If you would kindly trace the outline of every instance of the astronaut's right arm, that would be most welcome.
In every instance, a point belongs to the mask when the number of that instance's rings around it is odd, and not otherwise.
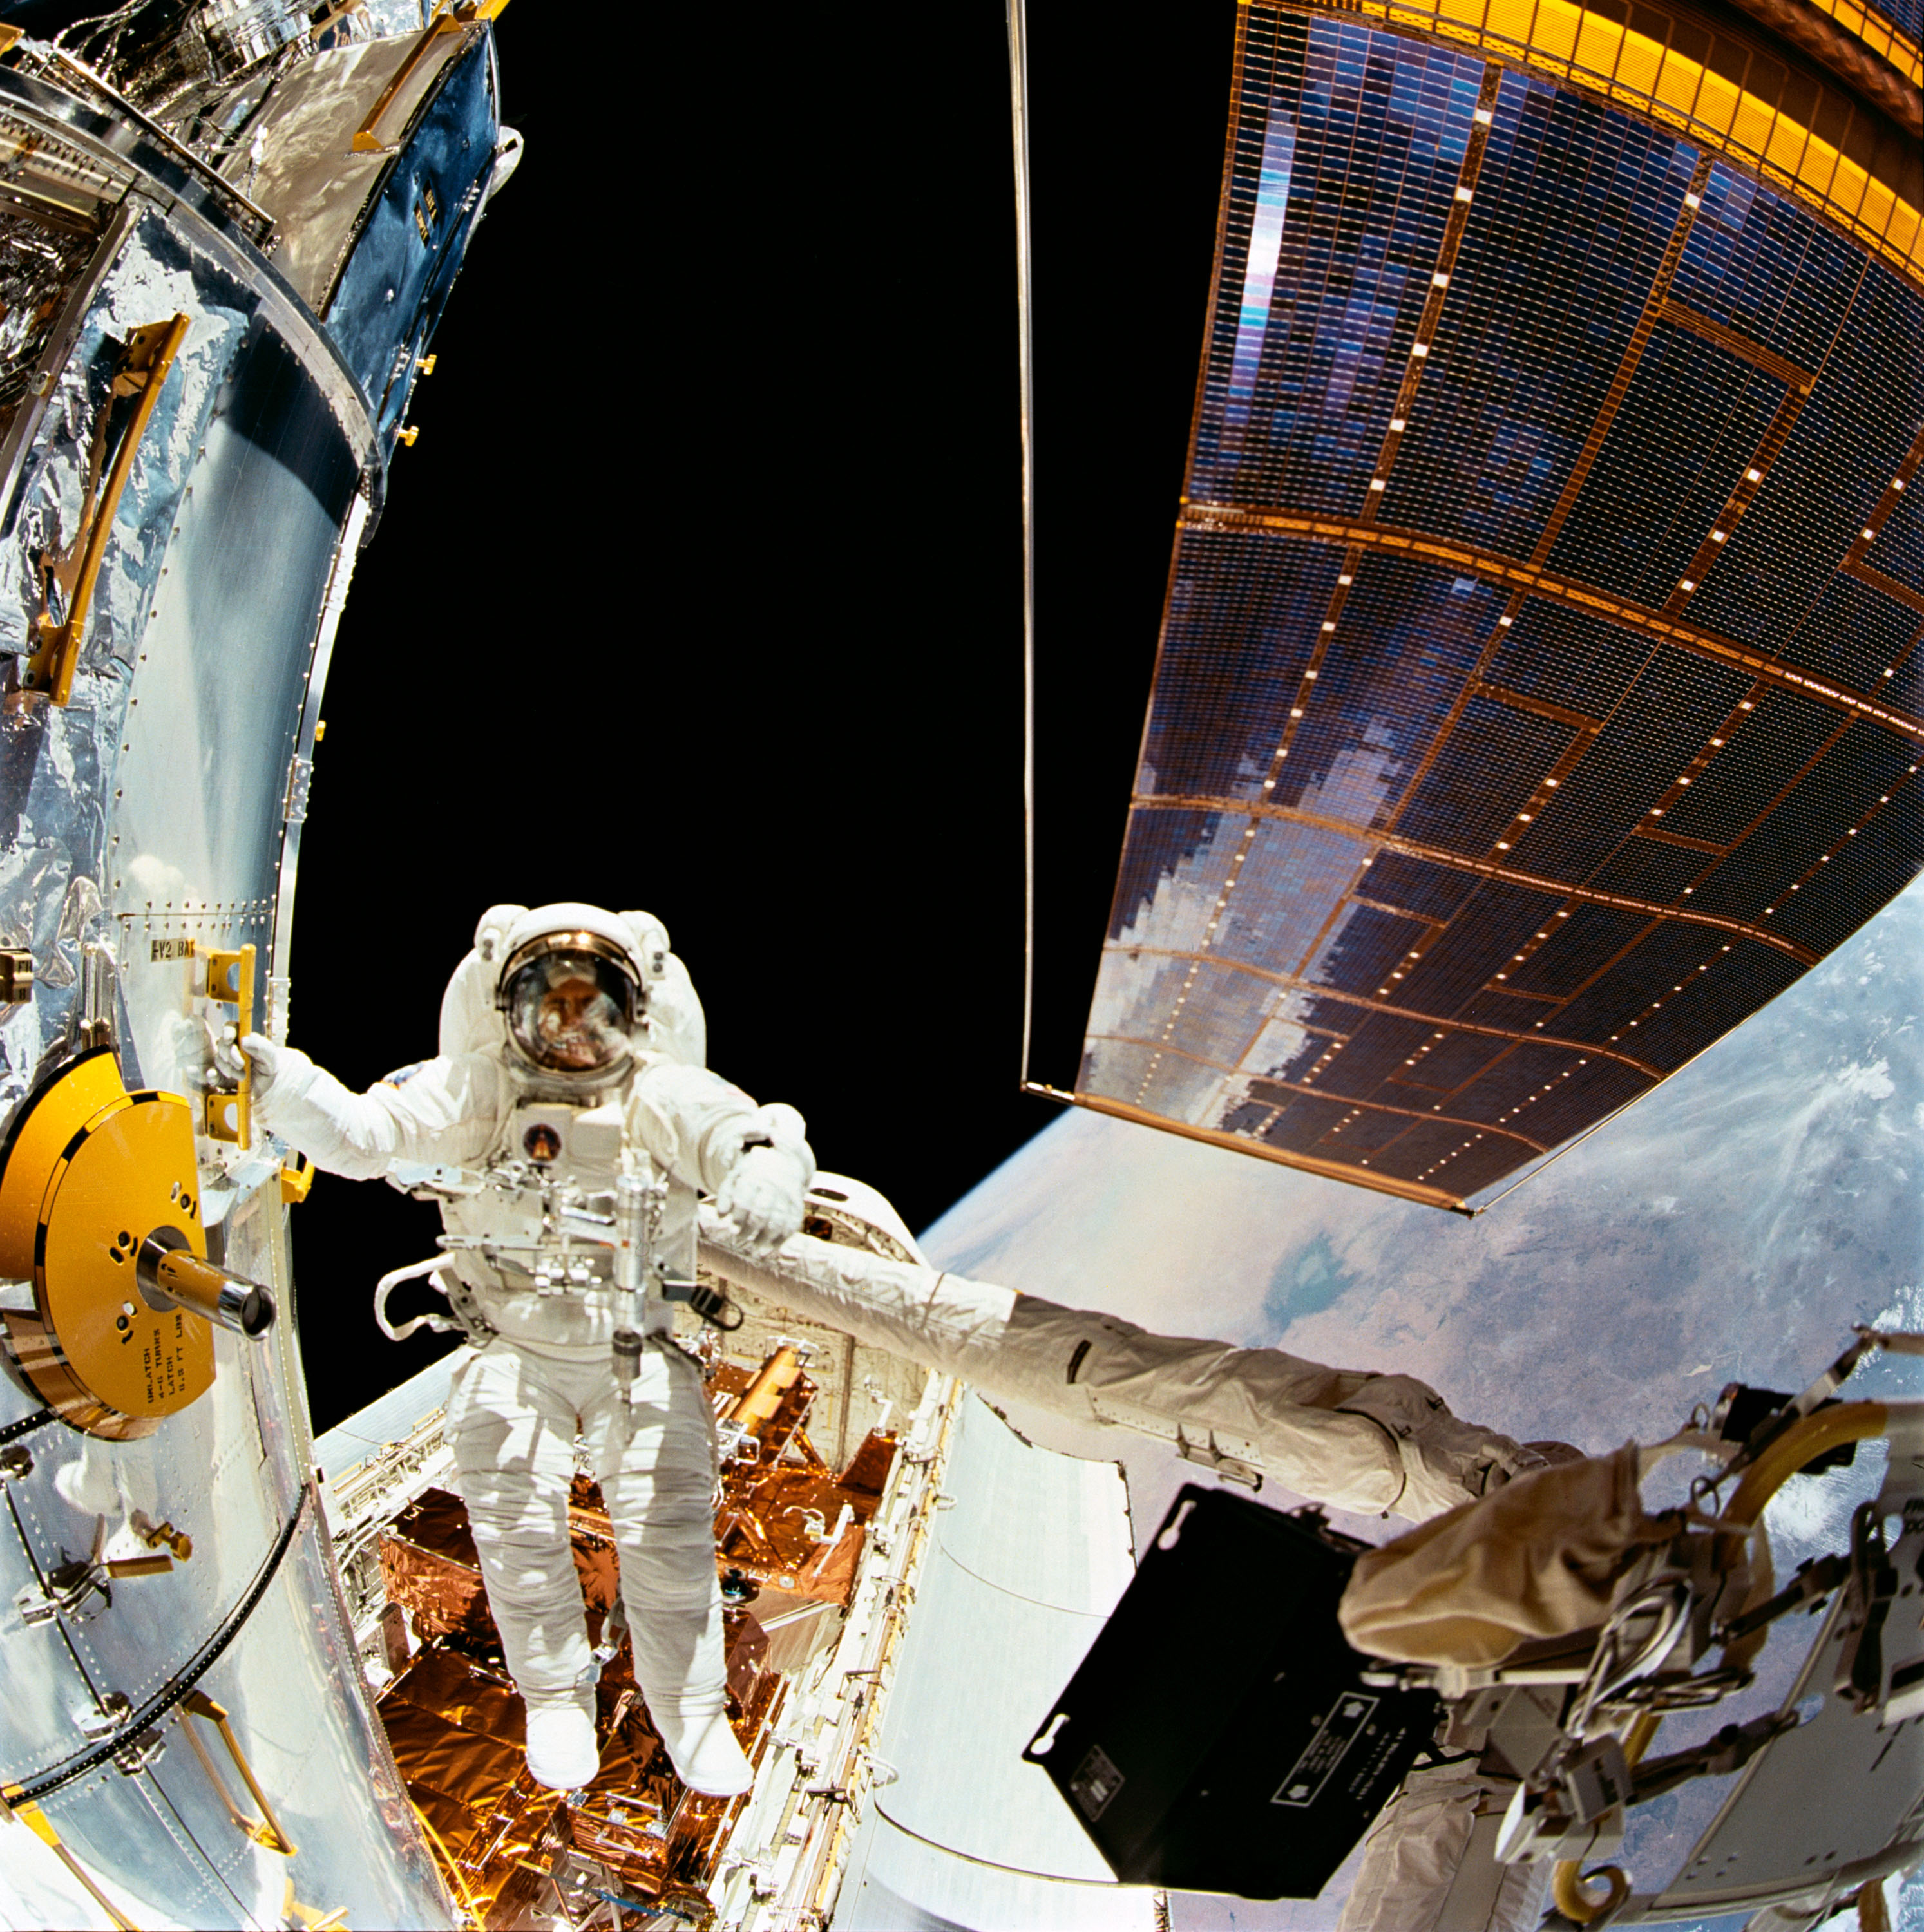
[[[666,1172],[686,1185],[713,1192],[720,1214],[733,1220],[750,1250],[760,1253],[776,1247],[802,1225],[805,1192],[813,1180],[816,1167],[802,1116],[793,1108],[781,1102],[758,1106],[746,1093],[708,1070],[653,1055],[645,1060],[631,1093],[628,1115],[629,1132]]]
[[[396,1160],[434,1165],[462,1166],[478,1161],[487,1151],[499,1112],[498,1072],[484,1055],[442,1057],[422,1063],[401,1084],[385,1081],[357,1095],[302,1052],[251,1034],[242,1043],[254,1070],[254,1114],[263,1125],[326,1171],[355,1179],[378,1178]]]

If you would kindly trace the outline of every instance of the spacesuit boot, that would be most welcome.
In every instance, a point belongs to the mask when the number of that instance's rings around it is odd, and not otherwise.
[[[710,1709],[649,1708],[650,1718],[661,1736],[680,1781],[690,1790],[709,1797],[733,1797],[751,1789],[755,1772],[737,1741],[722,1702],[710,1700]]]
[[[599,1771],[600,1754],[592,1716],[593,1693],[587,1692],[552,1701],[530,1702],[526,1724],[526,1760],[530,1774],[542,1785],[560,1792],[578,1790],[590,1784]]]

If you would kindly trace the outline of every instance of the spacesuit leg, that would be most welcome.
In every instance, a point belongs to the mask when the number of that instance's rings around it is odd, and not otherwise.
[[[451,1386],[446,1424],[493,1615],[509,1667],[527,1706],[530,1767],[543,1780],[569,1788],[593,1776],[593,1725],[584,1734],[580,1715],[591,1710],[592,1664],[567,1514],[578,1413],[566,1370],[498,1339],[457,1368]],[[537,1763],[549,1732],[548,1763]]]
[[[1493,1859],[1496,1826],[1514,1784],[1481,1775],[1472,1764],[1423,1768],[1410,1774],[1366,1840],[1360,1869],[1338,1922],[1337,1932],[1536,1932],[1552,1870],[1548,1863],[1499,1865]]]
[[[692,1790],[726,1796],[749,1788],[752,1775],[728,1722],[724,1627],[714,1546],[714,1499],[717,1470],[713,1417],[698,1366],[671,1344],[656,1340],[644,1351],[626,1418],[618,1392],[611,1385],[584,1413],[584,1429],[617,1540],[636,1682],[680,1778]]]
[[[557,1696],[572,1690],[590,1664],[583,1600],[572,1553],[567,1513],[578,1415],[572,1400],[542,1360],[499,1339],[456,1370],[447,1420],[459,1482],[509,1667],[525,1696]]]
[[[1273,1349],[1243,1349],[1211,1340],[1158,1336],[1112,1316],[1068,1308],[995,1286],[797,1234],[771,1257],[751,1256],[708,1208],[701,1216],[701,1263],[729,1281],[869,1343],[967,1380],[991,1398],[1025,1402],[1081,1422],[1122,1426],[1244,1460],[1298,1494],[1361,1513],[1394,1512],[1418,1521],[1470,1501],[1544,1458],[1499,1432],[1455,1418],[1439,1394],[1409,1376],[1332,1369]]]

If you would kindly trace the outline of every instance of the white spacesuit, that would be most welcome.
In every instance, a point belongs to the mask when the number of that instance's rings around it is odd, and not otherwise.
[[[446,1420],[494,1619],[526,1708],[528,1767],[544,1784],[566,1790],[587,1783],[596,1769],[591,1658],[566,1514],[578,1429],[601,1484],[616,1538],[637,1683],[683,1782],[717,1796],[746,1790],[752,1774],[727,1722],[722,1610],[713,1553],[713,1424],[698,1366],[672,1342],[669,1292],[693,1281],[696,1189],[709,1190],[737,1239],[758,1251],[795,1232],[815,1167],[800,1114],[785,1106],[761,1106],[703,1066],[706,1040],[698,1001],[660,926],[647,915],[565,904],[491,910],[443,998],[440,1054],[356,1095],[301,1053],[252,1034],[239,1043],[253,1066],[257,1118],[324,1169],[355,1178],[399,1174],[443,1203],[449,1297],[477,1348],[455,1371]]]

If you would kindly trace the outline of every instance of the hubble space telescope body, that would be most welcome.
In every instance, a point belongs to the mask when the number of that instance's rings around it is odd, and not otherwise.
[[[388,1397],[380,1417],[316,1451],[296,1342],[288,1221],[310,1174],[254,1123],[249,1075],[224,1076],[215,1048],[239,1032],[286,1037],[295,883],[330,652],[358,550],[374,530],[435,327],[476,225],[520,152],[500,115],[491,4],[368,0],[314,14],[278,0],[124,9],[57,42],[0,26],[0,645],[8,668],[0,737],[0,1083],[8,1108],[0,1239],[8,1379],[0,1394],[7,1712],[0,1732],[0,1912],[14,1924],[404,1926],[618,1918],[707,1922],[709,1888],[733,1885],[732,1923],[832,1898],[955,1417],[951,1384],[850,1345],[750,1328],[747,1366],[710,1365],[724,1420],[731,1692],[764,1777],[746,1805],[694,1802],[673,1780],[630,1685],[604,1682],[605,1787],[569,1813],[530,1780],[439,1426],[445,1376]],[[610,1611],[613,1544],[592,1484],[573,1515],[598,1631]],[[866,1219],[821,1201],[819,1230],[912,1254],[885,1205]]]
[[[1673,1443],[1709,1460],[1683,1515],[1644,1516],[1635,1451],[1573,1464],[1461,1430],[1422,1386],[1136,1330],[935,1274],[885,1201],[818,1176],[803,1230],[773,1263],[707,1226],[680,1334],[700,1357],[722,1450],[716,1540],[728,1605],[730,1713],[757,1772],[737,1800],[683,1788],[623,1670],[612,1534],[584,1473],[570,1542],[602,1664],[601,1773],[566,1799],[528,1777],[464,1512],[450,1486],[444,1364],[312,1439],[288,1246],[308,1177],[218,1048],[252,1030],[285,1041],[293,894],[334,631],[476,224],[519,151],[500,121],[492,18],[503,0],[134,5],[64,40],[0,29],[0,1906],[17,1923],[894,1928],[910,1908],[971,1926],[1154,1923],[1159,1887],[1312,1894],[1427,1750],[1472,1755],[1511,1796],[1466,1825],[1439,1924],[1469,1932],[1520,1893],[1505,1874],[1550,1866],[1565,1924],[1651,1922],[1742,1907],[1800,1926],[1924,1850],[1924,1658],[1914,1642],[1923,1498],[1913,1406],[1845,1401],[1867,1336],[1794,1397],[1736,1389]],[[1921,414],[1892,407],[1878,356],[1919,310],[1920,62],[1902,25],[1795,5],[1795,33],[1685,7],[1259,4],[1238,9],[1233,115],[1202,386],[1150,724],[1081,1070],[1059,1097],[1442,1208],[1475,1205],[1691,1058],[1847,937],[1916,869]],[[1373,1552],[1251,1502],[1187,1496],[1131,1582],[1115,1472],[1031,1448],[962,1385],[1171,1442],[1218,1474],[1374,1509],[1404,1506],[1418,1527]],[[1874,1438],[1892,1446],[1846,1549],[1772,1578],[1754,1532],[1765,1501],[1798,1472]],[[1697,1778],[1739,1774],[1716,1821],[1674,1876],[1583,1876],[1619,1842],[1627,1811]],[[1741,1689],[1760,1633],[1824,1612],[1788,1702],[1676,1749],[1657,1736]],[[1207,1660],[1172,1654],[1169,1606],[1273,1575],[1274,1631]],[[532,1216],[530,1280],[634,1287],[584,1208],[549,1267],[551,1230]],[[1528,314],[1503,292],[1547,284],[1559,300]]]

